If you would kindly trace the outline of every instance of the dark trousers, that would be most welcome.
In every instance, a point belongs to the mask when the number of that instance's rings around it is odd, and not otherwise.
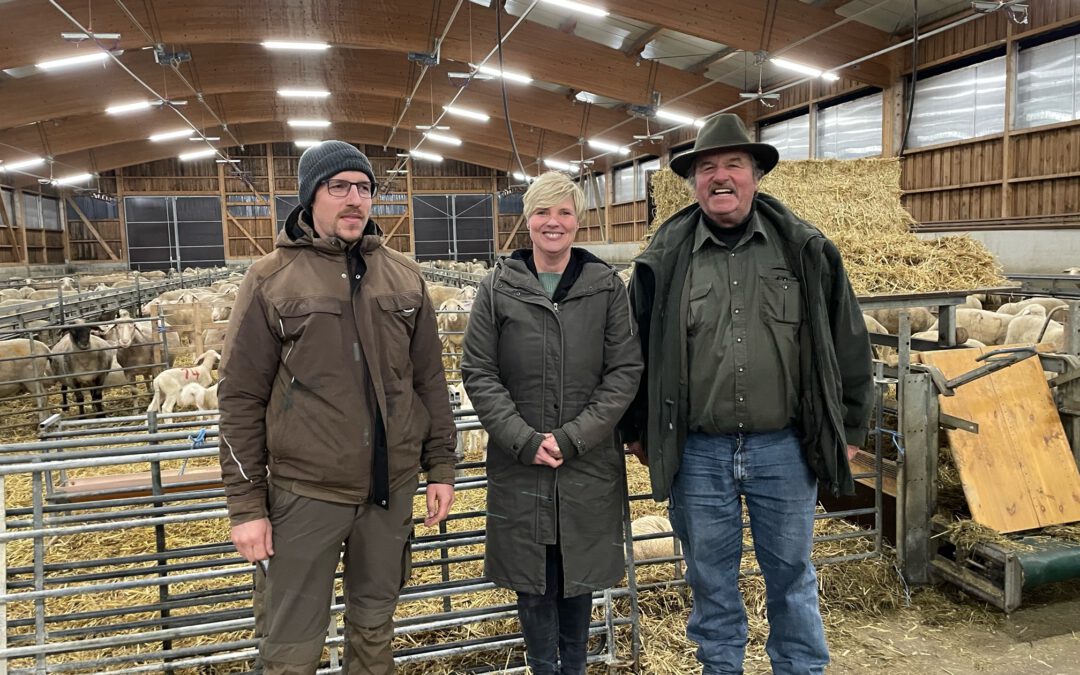
[[[588,632],[591,619],[592,595],[588,593],[568,598],[562,596],[563,572],[559,547],[551,544],[546,550],[546,574],[545,593],[541,595],[517,593],[518,613],[526,645],[527,662],[534,675],[585,675],[586,669]]]

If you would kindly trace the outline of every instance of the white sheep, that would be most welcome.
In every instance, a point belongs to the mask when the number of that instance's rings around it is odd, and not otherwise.
[[[908,313],[910,330],[913,333],[928,330],[935,319],[932,313],[924,307],[911,307],[905,308]],[[865,313],[877,320],[891,334],[896,336],[899,332],[899,309],[884,309],[872,310]]]
[[[961,307],[956,310],[956,325],[966,329],[970,338],[978,341],[986,345],[1003,345],[1010,322],[1015,318],[1013,315]],[[938,326],[936,320],[927,330],[937,331]]]
[[[670,521],[666,517],[655,515],[650,515],[634,519],[631,523],[631,531],[634,538],[633,547],[633,553],[635,561],[640,562],[652,559],[672,557],[675,553],[674,536]],[[673,536],[641,540],[637,540],[641,535],[668,533]]]
[[[171,368],[162,372],[155,377],[153,382],[154,396],[146,412],[156,411],[171,413],[174,409],[184,385],[191,382],[196,382],[204,387],[208,387],[212,380],[211,372],[220,358],[219,354],[214,350],[208,350],[199,356],[194,367]]]
[[[1028,307],[1009,324],[1004,344],[1035,344],[1047,321],[1046,317],[1036,312],[1031,311],[1034,307]],[[1064,348],[1064,325],[1051,319],[1040,343],[1050,344],[1056,352],[1062,352]]]
[[[218,382],[209,387],[204,387],[197,382],[189,382],[183,386],[177,400],[177,405],[181,408],[189,409],[194,408],[201,411],[210,410],[216,410],[218,407]]]

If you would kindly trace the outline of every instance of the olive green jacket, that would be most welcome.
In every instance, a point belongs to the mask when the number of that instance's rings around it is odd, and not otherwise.
[[[869,340],[859,307],[836,246],[817,229],[794,214],[777,199],[759,192],[753,208],[779,234],[787,261],[801,283],[804,313],[800,326],[800,366],[798,430],[806,458],[822,485],[834,495],[854,493],[854,486],[846,455],[846,444],[861,445],[866,438],[873,398],[872,355]],[[645,251],[636,260],[629,290],[647,367],[637,396],[620,425],[625,440],[641,440],[648,456],[653,496],[657,501],[667,499],[680,464],[688,429],[688,397],[686,358],[686,318],[682,296],[700,207],[694,203],[675,214],[659,228]]]
[[[488,499],[486,574],[494,583],[523,593],[542,594],[545,590],[545,546],[560,543],[565,573],[564,590],[567,597],[610,587],[623,575],[623,517],[627,504],[624,485],[625,462],[615,427],[635,393],[643,366],[625,288],[612,268],[582,249],[572,249],[572,260],[551,300],[530,268],[530,250],[501,260],[479,287],[464,340],[462,366],[465,388],[490,438],[487,455]],[[532,464],[544,433],[554,433],[565,462],[558,469]]]

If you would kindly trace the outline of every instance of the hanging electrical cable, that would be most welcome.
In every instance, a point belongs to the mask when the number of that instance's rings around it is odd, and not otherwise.
[[[919,62],[918,58],[919,34],[919,11],[918,0],[912,0],[913,10],[912,62],[910,85],[907,95],[907,103],[904,127],[898,154],[902,156],[907,148],[912,119]]]

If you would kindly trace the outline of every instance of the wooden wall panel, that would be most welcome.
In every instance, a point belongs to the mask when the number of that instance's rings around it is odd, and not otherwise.
[[[943,189],[947,190],[978,183],[1002,180],[1002,138],[996,137],[975,142],[910,151],[903,157],[901,186],[906,191]]]
[[[1010,178],[1027,178],[1041,176],[1052,176],[1057,177],[1080,174],[1080,123],[1071,123],[1067,125],[1039,128],[1011,133],[1011,163]]]
[[[1001,184],[993,184],[983,187],[958,189],[941,192],[932,192],[908,194],[903,197],[903,203],[917,223],[951,222],[955,221],[997,219],[1001,217]]]
[[[67,222],[70,247],[70,256],[72,261],[112,261],[108,254],[79,218],[69,218]],[[124,253],[120,219],[111,220],[92,220],[91,223],[115,254],[123,259]]]
[[[245,230],[259,245],[267,253],[273,250],[273,242],[276,235],[274,223],[268,218],[234,217],[226,219],[226,240],[225,244],[226,258],[257,258],[263,255],[252,241],[244,234]]]
[[[611,242],[629,242],[642,240],[647,229],[646,216],[646,201],[637,201],[614,205],[610,207],[609,218],[609,237]]]
[[[1009,21],[1004,12],[998,11],[944,32],[919,40],[918,57],[920,67],[943,62],[960,55],[982,50],[996,44],[1003,44],[1008,34],[1008,25]],[[910,49],[907,49],[907,60],[910,64]]]
[[[1016,217],[1038,217],[1050,212],[1058,214],[1080,214],[1080,176],[1074,177],[1015,183],[1011,186],[1010,207],[1012,215]]]
[[[10,228],[6,226],[0,226],[0,264],[12,264],[21,262],[21,242],[22,230],[19,228]]]

